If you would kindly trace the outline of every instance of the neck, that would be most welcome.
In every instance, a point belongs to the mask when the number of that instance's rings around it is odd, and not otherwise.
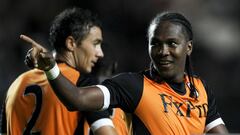
[[[70,56],[72,55],[66,52],[62,52],[64,53],[56,53],[56,56],[55,57],[57,61],[60,61],[65,63],[71,67],[75,68],[75,64],[76,66],[75,62],[74,62],[72,57],[74,56]]]
[[[180,73],[175,76],[166,76],[166,77],[159,74],[159,72],[153,67],[151,67],[151,76],[155,81],[160,82],[164,81],[166,82],[181,83],[184,81],[184,72],[180,74]]]
[[[184,80],[184,73],[180,73],[182,74],[179,74],[171,79],[172,81],[173,82],[178,83],[182,83]]]

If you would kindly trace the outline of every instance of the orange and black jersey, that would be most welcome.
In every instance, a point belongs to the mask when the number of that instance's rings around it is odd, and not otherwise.
[[[153,77],[150,73],[150,71],[145,71],[141,73],[124,73],[116,76],[103,82],[102,85],[105,86],[110,93],[110,97],[103,97],[106,98],[110,98],[110,107],[118,107],[122,108],[125,112],[129,112],[134,114],[133,119],[133,134],[141,135],[152,134],[203,134],[210,123],[211,128],[218,125],[223,123],[218,112],[217,112],[215,99],[211,92],[205,84],[199,78],[195,77],[194,82],[196,88],[199,95],[197,99],[190,97],[190,90],[188,86],[189,82],[188,78],[189,77],[185,76],[184,83],[180,84],[169,83],[163,82],[156,82]],[[213,123],[211,122],[216,121]]]
[[[5,102],[2,113],[3,113],[1,123],[1,133],[5,133],[13,135],[37,133],[44,135],[71,135],[75,133],[78,134],[83,134],[83,126],[81,123],[82,118],[82,114],[76,111],[70,112],[67,109],[60,101],[54,93],[48,81],[44,72],[36,69],[33,69],[22,74],[13,82],[9,89],[7,93]],[[62,63],[58,65],[63,75],[76,85],[81,86],[91,85],[96,84],[94,80],[81,74],[81,77],[79,72],[63,63]],[[97,117],[92,118],[92,121],[98,120],[94,118],[100,118],[100,113]],[[101,118],[105,117],[109,117],[108,115],[102,114]]]

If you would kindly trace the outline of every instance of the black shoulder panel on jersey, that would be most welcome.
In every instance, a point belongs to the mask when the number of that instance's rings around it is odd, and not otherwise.
[[[76,85],[79,87],[90,86],[90,85],[94,85],[98,84],[98,82],[97,78],[89,74],[81,74],[80,77],[79,77]]]
[[[208,110],[207,115],[206,122],[205,126],[206,125],[210,123],[218,118],[220,118],[220,115],[217,110],[216,100],[211,89],[209,89],[209,87],[204,80],[201,79],[202,82],[205,88],[207,94],[208,102]]]
[[[123,73],[118,75],[117,75],[110,79],[105,80],[105,81],[101,84],[105,86],[109,89],[111,96],[110,108],[111,107],[118,107],[122,108],[125,112],[134,112],[141,98],[143,90],[143,75],[139,73]]]

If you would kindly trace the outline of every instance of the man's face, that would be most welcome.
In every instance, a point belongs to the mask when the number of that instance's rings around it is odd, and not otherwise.
[[[158,26],[154,25],[152,27],[149,38],[149,54],[154,66],[154,67],[162,78],[177,82],[183,79],[184,72],[186,59],[186,56],[191,54],[192,48],[192,46],[191,41],[187,41],[186,35],[185,35],[181,24],[172,23],[168,21],[164,21],[166,22],[161,22]]]
[[[103,52],[101,48],[102,38],[102,33],[100,28],[95,26],[91,28],[90,27],[90,31],[88,35],[79,43],[74,51],[74,56],[76,63],[76,68],[83,72],[88,73],[90,73],[91,72],[93,67],[98,60],[98,59],[103,57],[104,56]]]

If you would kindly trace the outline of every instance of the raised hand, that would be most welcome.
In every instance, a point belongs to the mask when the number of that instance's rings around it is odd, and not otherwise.
[[[31,44],[32,46],[32,47],[27,53],[25,59],[25,63],[28,67],[32,68],[36,68],[47,71],[53,67],[55,63],[55,61],[51,53],[41,45],[29,37],[25,35],[20,35],[20,39],[21,39],[26,42]]]

